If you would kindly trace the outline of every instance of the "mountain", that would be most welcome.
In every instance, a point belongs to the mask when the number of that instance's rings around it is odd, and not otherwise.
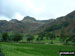
[[[43,20],[36,20],[35,18],[28,16],[24,17],[23,20],[20,21],[16,19],[13,19],[9,21],[4,20],[0,20],[0,33],[5,32],[11,32],[11,31],[19,33],[32,34],[32,33],[35,34],[42,32],[53,32],[53,31],[57,34],[55,35],[60,35],[62,28],[64,28],[65,34],[68,35],[71,33],[75,33],[75,11],[73,11],[68,14],[64,16],[59,17],[55,19]]]

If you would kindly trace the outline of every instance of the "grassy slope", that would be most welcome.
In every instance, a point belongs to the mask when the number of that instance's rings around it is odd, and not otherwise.
[[[58,54],[61,48],[62,51],[75,51],[75,47],[71,46],[65,46],[53,45],[39,44],[26,44],[12,43],[0,43],[0,47],[1,47],[3,51],[6,56],[58,56],[60,54]]]

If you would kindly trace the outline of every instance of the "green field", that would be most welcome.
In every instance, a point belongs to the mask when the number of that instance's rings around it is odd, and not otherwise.
[[[57,45],[43,44],[33,44],[19,43],[0,43],[0,47],[5,55],[6,56],[59,56],[59,52],[60,50],[63,51],[75,51],[75,47],[73,46],[69,46]]]

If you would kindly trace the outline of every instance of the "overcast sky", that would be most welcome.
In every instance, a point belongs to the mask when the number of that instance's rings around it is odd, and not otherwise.
[[[16,19],[21,20],[24,18],[22,17],[29,16],[36,18],[38,20],[46,20],[51,18],[55,18],[66,15],[67,14],[74,10],[75,10],[75,0],[0,0],[0,20],[5,20]]]

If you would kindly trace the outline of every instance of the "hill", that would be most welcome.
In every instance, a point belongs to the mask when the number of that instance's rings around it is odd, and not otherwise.
[[[50,32],[55,31],[56,35],[59,35],[61,32],[62,28],[64,28],[65,34],[68,35],[71,33],[73,33],[74,35],[75,31],[75,11],[72,11],[72,12],[64,16],[56,18],[54,21],[50,22],[49,22],[38,29],[42,30],[41,29],[43,30],[41,32]],[[42,28],[43,26],[43,29]]]

